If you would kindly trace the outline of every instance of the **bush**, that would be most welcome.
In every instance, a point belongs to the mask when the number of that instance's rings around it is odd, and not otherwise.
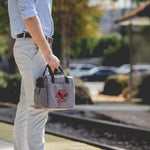
[[[142,81],[140,86],[139,87],[139,92],[138,97],[143,99],[143,103],[150,104],[150,75],[145,77],[144,77]]]
[[[141,83],[141,76],[140,78],[138,77],[133,76],[132,85],[132,98],[138,98],[139,90],[139,86]],[[130,96],[130,85],[127,86],[127,87],[123,89],[122,94],[124,97],[128,99]]]
[[[82,81],[78,79],[76,79],[74,80],[75,86],[75,94],[76,104],[93,104],[93,103],[89,94],[89,89],[85,86],[84,85]]]
[[[20,90],[20,86],[21,76],[18,74],[14,74],[16,75],[9,74],[9,75],[4,73],[0,73],[0,100],[3,102],[8,102],[17,104],[19,100]]]
[[[124,90],[128,87],[129,87],[129,77],[127,76],[117,75],[113,75],[115,76],[110,76],[106,79],[103,92],[102,93],[102,94],[109,95],[116,95],[116,96],[120,95],[123,91]]]
[[[129,76],[115,75],[116,76],[111,76],[106,79],[103,92],[102,93],[102,94],[109,95],[113,95],[117,96],[121,94],[124,95],[122,96],[128,99],[130,96],[130,83],[129,85],[130,78]],[[132,86],[133,90],[132,88],[132,96],[133,98],[137,98],[139,94],[139,91],[142,89],[139,89],[139,85],[141,84],[141,78],[135,77],[133,77]],[[141,88],[143,88],[142,86]]]

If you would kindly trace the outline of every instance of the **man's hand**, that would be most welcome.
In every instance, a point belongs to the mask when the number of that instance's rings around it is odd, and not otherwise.
[[[58,58],[51,52],[46,52],[45,54],[44,52],[44,57],[47,63],[51,68],[54,73],[54,70],[58,68],[60,64],[60,62]]]

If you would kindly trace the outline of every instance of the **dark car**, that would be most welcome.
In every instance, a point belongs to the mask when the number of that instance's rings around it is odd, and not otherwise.
[[[81,79],[84,81],[104,81],[108,76],[112,75],[116,75],[117,73],[114,68],[108,67],[96,67],[88,71],[88,73],[79,77]]]

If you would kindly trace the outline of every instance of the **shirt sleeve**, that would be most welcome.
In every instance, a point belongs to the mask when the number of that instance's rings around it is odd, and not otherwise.
[[[24,19],[31,18],[29,17],[37,16],[37,12],[35,8],[35,5],[34,0],[17,0],[18,7],[20,12],[21,17]]]

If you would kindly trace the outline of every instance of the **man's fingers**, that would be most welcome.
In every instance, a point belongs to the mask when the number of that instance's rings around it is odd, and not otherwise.
[[[53,68],[52,68],[52,69],[53,74],[55,69]]]
[[[52,70],[53,68],[53,73],[56,68],[57,70],[60,65],[60,62],[58,58],[56,56],[52,55],[53,56],[48,57],[47,61],[49,65],[51,68]]]
[[[54,64],[49,64],[49,65],[51,68],[54,74],[54,71],[56,68],[57,70],[60,64],[58,63],[52,63]]]
[[[55,63],[55,69],[59,69],[58,68],[60,64],[60,61],[59,61]]]

